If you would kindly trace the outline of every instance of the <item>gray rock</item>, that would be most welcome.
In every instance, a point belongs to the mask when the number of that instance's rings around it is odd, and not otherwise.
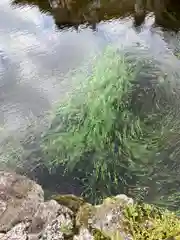
[[[47,225],[42,234],[41,240],[64,240],[64,237],[68,237],[73,235],[73,220],[72,215],[73,217],[73,212],[69,209],[67,207],[61,206],[59,210],[59,214],[52,222]]]
[[[58,215],[58,211],[59,211],[61,207],[55,200],[52,200],[47,202],[41,203],[37,211],[33,217],[33,219],[31,225],[29,229],[29,233],[34,234],[40,233],[45,227],[55,219]]]
[[[40,234],[28,234],[28,239],[26,240],[39,240],[40,238]]]
[[[94,238],[90,232],[87,228],[81,227],[79,230],[79,234],[74,236],[73,240],[94,240]]]
[[[81,240],[94,240],[92,229],[99,231],[108,236],[113,236],[113,234],[118,232],[123,240],[132,240],[132,236],[128,235],[124,230],[123,223],[125,206],[133,204],[133,200],[125,195],[118,195],[115,197],[105,199],[102,204],[93,206],[74,196],[58,196],[57,200],[51,200],[44,203],[44,193],[41,187],[33,181],[23,176],[21,176],[15,173],[8,173],[0,170],[0,240],[62,240],[66,239]],[[77,235],[74,233],[75,228],[79,230]]]
[[[30,224],[29,222],[23,223],[24,222],[18,224],[5,234],[1,239],[2,240],[25,240],[29,239],[26,237],[28,237],[27,230]]]
[[[0,233],[0,239],[2,239],[5,235],[6,234]]]
[[[2,200],[0,200],[0,216],[2,216],[5,211],[7,207],[7,202],[6,202]]]
[[[0,171],[0,232],[6,232],[13,228],[17,223],[22,222],[28,220],[32,220],[34,215],[37,211],[40,205],[40,204],[44,202],[44,193],[41,187],[37,184],[24,176],[21,176],[15,173]]]
[[[102,204],[94,206],[87,204],[81,207],[80,208],[76,216],[76,225],[79,226],[83,226],[86,230],[91,229],[95,229],[99,230],[106,235],[110,237],[117,233],[118,232],[123,240],[131,240],[132,236],[124,232],[124,210],[127,205],[129,205],[133,204],[133,200],[125,195],[118,195],[115,197],[113,197],[105,199]],[[83,240],[87,238],[83,234],[87,235],[87,231],[83,230],[76,238],[78,240]],[[90,237],[89,235],[88,240]]]
[[[73,236],[73,211],[66,207],[61,205],[57,201],[51,200],[44,203],[44,193],[41,187],[33,181],[23,176],[21,176],[15,173],[8,173],[0,170],[0,224],[1,240],[39,240],[37,239],[49,240],[64,239],[65,236]]]

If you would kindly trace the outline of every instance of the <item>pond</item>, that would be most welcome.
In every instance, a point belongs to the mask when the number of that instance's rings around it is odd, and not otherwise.
[[[13,168],[17,168],[17,164],[16,158],[21,158],[21,153],[22,141],[37,140],[41,132],[46,129],[49,123],[49,114],[57,102],[62,100],[71,91],[76,87],[77,81],[73,76],[79,72],[89,75],[91,70],[91,66],[95,58],[103,51],[105,47],[111,44],[128,46],[134,43],[140,43],[148,47],[157,59],[163,60],[165,53],[170,53],[171,57],[164,61],[172,61],[172,68],[177,68],[179,63],[175,56],[179,55],[180,47],[179,37],[180,17],[180,10],[177,1],[135,1],[131,0],[111,1],[102,0],[86,1],[79,0],[73,1],[69,0],[16,0],[12,1],[8,0],[1,0],[0,5],[0,125],[0,142],[1,146],[0,151],[1,155],[0,160],[2,167]],[[41,173],[33,173],[37,179],[44,187],[54,191],[80,194],[72,184],[59,184],[60,181],[69,182],[64,178],[60,180],[57,176],[51,176],[51,181],[49,181],[49,173],[45,172]],[[33,152],[36,146],[32,144],[27,151]],[[9,157],[10,153],[13,157],[13,162],[9,162]],[[28,175],[29,168],[27,165],[24,169]]]

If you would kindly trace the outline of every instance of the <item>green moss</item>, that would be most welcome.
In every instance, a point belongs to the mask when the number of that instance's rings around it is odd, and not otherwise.
[[[134,240],[141,240],[148,239],[152,240],[169,239],[176,239],[179,237],[180,231],[180,220],[174,213],[170,212],[167,210],[160,209],[150,205],[146,204],[143,204],[139,205],[137,204],[133,206],[128,206],[125,211],[125,227],[126,231],[132,235]]]
[[[94,235],[94,240],[111,240],[111,238],[107,236],[103,233],[101,233],[103,232],[97,229],[93,229],[92,231],[93,237]]]
[[[74,213],[77,212],[81,205],[82,205],[86,202],[85,201],[83,198],[77,197],[73,195],[56,195],[52,196],[52,199],[56,200],[58,203],[67,207],[73,211]]]
[[[64,235],[65,236],[73,236],[73,226],[70,222],[69,224],[61,224],[60,229],[60,233],[61,231]]]
[[[78,213],[77,211],[76,220],[76,226],[79,227],[81,226],[88,227],[91,225],[91,221],[93,214],[95,210],[95,208],[90,204],[87,203],[81,206],[80,207]]]

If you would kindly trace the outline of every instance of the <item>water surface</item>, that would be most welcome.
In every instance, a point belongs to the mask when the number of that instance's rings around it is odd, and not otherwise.
[[[62,99],[70,91],[74,89],[76,85],[76,80],[71,76],[80,71],[84,71],[87,75],[94,58],[109,44],[118,44],[119,46],[125,44],[140,43],[148,46],[151,52],[158,58],[162,58],[165,52],[178,54],[180,49],[179,38],[179,25],[178,14],[175,15],[176,19],[167,21],[167,17],[163,18],[162,9],[155,6],[147,6],[147,15],[140,18],[138,27],[135,23],[134,17],[136,17],[134,10],[135,1],[78,1],[73,5],[70,1],[67,5],[60,1],[51,0],[47,1],[19,1],[1,0],[0,5],[0,124],[1,162],[4,161],[5,149],[8,141],[12,141],[16,145],[24,135],[28,135],[29,126],[36,125],[36,131],[40,131],[45,127],[48,120],[49,113],[56,102]],[[172,58],[165,59],[167,62],[173,61],[172,67],[176,68],[178,63],[172,54]],[[166,9],[170,8],[169,4]]]

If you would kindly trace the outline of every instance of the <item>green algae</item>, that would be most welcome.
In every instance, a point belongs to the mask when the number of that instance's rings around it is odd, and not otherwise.
[[[93,229],[92,232],[93,237],[94,235],[94,240],[110,240],[112,239],[108,236],[107,236],[103,233],[101,233],[103,232],[97,229]]]
[[[173,213],[165,209],[161,209],[149,204],[135,204],[135,205],[127,207],[124,212],[125,214],[125,218],[124,225],[127,232],[131,234],[134,240],[143,240],[147,239],[151,240],[172,239],[178,239],[180,236],[180,218]]]
[[[81,205],[85,204],[85,200],[82,198],[78,197],[74,195],[66,194],[68,195],[56,195],[52,196],[52,199],[57,201],[58,203],[67,207],[73,211],[75,213],[77,212]]]

